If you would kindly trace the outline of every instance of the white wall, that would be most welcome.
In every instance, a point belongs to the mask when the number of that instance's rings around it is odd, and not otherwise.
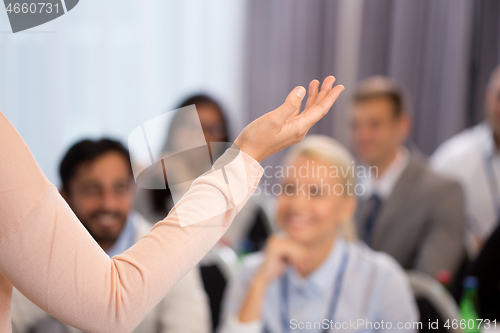
[[[105,0],[82,0],[74,9],[56,20],[21,33],[12,35],[5,10],[0,9],[0,109],[20,132],[50,180],[59,185],[57,168],[62,155],[71,143],[83,137],[109,135],[120,139],[125,143],[129,133],[143,122],[173,108],[187,94],[201,90],[211,92],[227,105],[234,135],[241,129],[242,89],[245,0]]]

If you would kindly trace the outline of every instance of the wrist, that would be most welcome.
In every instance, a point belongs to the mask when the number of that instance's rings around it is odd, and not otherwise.
[[[256,290],[261,291],[265,291],[270,282],[270,279],[268,278],[266,273],[260,270],[255,274],[250,287]]]
[[[260,319],[262,307],[264,301],[268,283],[257,273],[254,277],[250,283],[246,298],[240,311],[238,317],[238,321],[241,323],[246,323],[255,321]]]
[[[243,142],[244,141],[239,138],[241,137],[236,137],[238,138],[234,141],[232,149],[233,148],[234,148],[238,149],[254,159],[255,160],[260,163],[261,162],[263,158],[258,154],[250,147]]]

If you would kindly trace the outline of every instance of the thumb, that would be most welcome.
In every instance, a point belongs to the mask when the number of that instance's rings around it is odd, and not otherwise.
[[[273,111],[274,116],[282,123],[283,123],[288,119],[295,113],[299,113],[302,101],[306,93],[306,89],[301,86],[297,86],[299,87],[294,88],[287,97],[284,103],[279,107]]]

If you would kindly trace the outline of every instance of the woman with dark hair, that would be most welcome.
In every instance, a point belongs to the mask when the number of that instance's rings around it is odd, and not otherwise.
[[[179,108],[191,105],[195,105],[197,109],[198,114],[207,143],[208,142],[229,142],[230,140],[228,129],[228,122],[222,105],[212,97],[205,94],[197,94],[189,97],[180,104]]]
[[[210,143],[219,142],[229,143],[228,122],[221,104],[212,97],[204,94],[196,94],[187,98],[179,104],[178,109],[196,105],[196,114],[190,110],[181,110],[176,112],[169,125],[166,140],[163,146],[163,152],[176,152],[183,151],[182,147],[188,139],[191,128],[196,126],[199,119],[208,148],[212,163],[225,151],[224,145],[214,146]],[[269,223],[263,210],[251,197],[244,209],[235,219],[236,220],[221,239],[222,244],[231,246],[236,252],[251,252],[260,250],[270,233]],[[206,258],[201,262],[201,271],[205,288],[209,296],[212,315],[212,326],[217,328],[222,297],[225,287],[225,283],[216,266]],[[174,205],[171,191],[167,184],[167,189],[145,190],[141,189],[139,193],[140,211],[148,216],[153,221],[166,215]],[[192,179],[205,171],[204,164],[198,161],[203,160],[203,154],[207,152],[205,146],[200,149],[191,149],[183,154],[190,154],[175,162],[182,163],[182,167],[175,168],[184,170],[184,174],[191,173],[192,177],[184,176]],[[149,213],[144,211],[144,207],[149,207]],[[198,119],[191,119],[197,115]],[[147,194],[146,199],[143,194]]]
[[[220,103],[213,98],[205,94],[196,94],[190,96],[178,105],[178,109],[190,106],[195,104],[198,117],[207,143],[212,142],[230,142],[228,131],[228,126],[224,111]],[[167,185],[166,189],[139,190],[137,209],[148,219],[154,221],[166,215],[174,205],[171,192]],[[182,136],[179,134],[189,121],[188,117],[192,116],[193,112],[176,112],[169,126],[163,147],[163,152],[176,150],[178,146]],[[218,152],[212,160],[216,160],[222,152]],[[210,156],[213,156],[210,145],[208,145]]]

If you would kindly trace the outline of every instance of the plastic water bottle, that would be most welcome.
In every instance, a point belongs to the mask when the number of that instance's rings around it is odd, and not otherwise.
[[[479,333],[481,332],[479,328],[480,321],[478,321],[479,317],[478,296],[478,291],[479,281],[477,277],[473,276],[468,276],[464,279],[463,286],[463,292],[460,304],[460,310],[461,318],[465,323],[465,327],[464,331],[467,333]]]

